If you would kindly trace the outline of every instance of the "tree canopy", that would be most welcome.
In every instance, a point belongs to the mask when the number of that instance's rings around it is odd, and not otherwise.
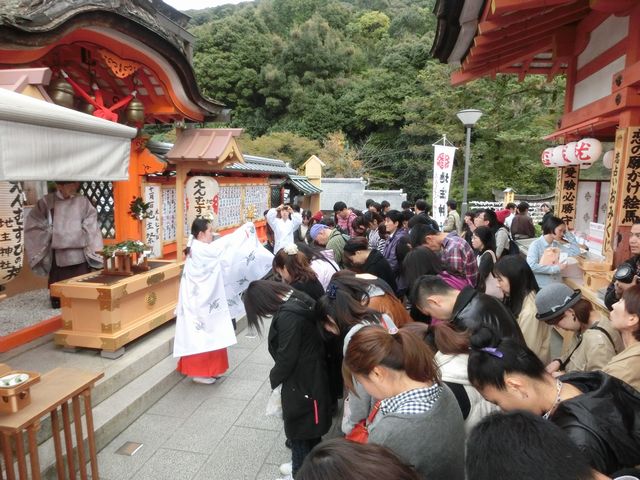
[[[403,188],[411,198],[430,196],[433,153],[431,145],[444,134],[458,147],[451,195],[459,198],[462,187],[464,128],[454,114],[462,108],[478,108],[485,113],[473,130],[469,199],[489,199],[492,189],[510,187],[521,193],[539,193],[553,189],[554,174],[540,165],[539,154],[547,146],[541,137],[552,131],[563,107],[564,78],[559,77],[549,82],[543,77],[527,77],[520,83],[514,75],[478,80],[457,88],[450,85],[450,68],[428,57],[436,26],[432,0],[264,0],[192,12],[191,31],[196,37],[193,63],[202,93],[226,103],[233,111],[231,126],[245,128],[243,147],[247,153],[276,156],[299,166],[312,153],[317,153],[328,166],[327,173],[342,176],[366,176],[373,188]]]

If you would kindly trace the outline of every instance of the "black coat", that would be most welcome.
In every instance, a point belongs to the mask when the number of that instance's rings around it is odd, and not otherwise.
[[[282,403],[284,426],[287,438],[295,440],[313,439],[319,438],[327,432],[331,425],[329,386],[323,341],[316,323],[315,302],[304,293],[294,291],[292,295],[280,308],[273,317],[268,336],[268,349],[275,362],[270,372],[270,381],[272,389],[282,383]]]
[[[510,337],[519,341],[522,345],[526,345],[524,338],[515,318],[505,305],[495,298],[483,293],[476,291],[473,287],[467,286],[461,290],[454,305],[451,321],[456,329],[474,331],[484,324],[492,327],[497,330],[502,337]]]
[[[583,394],[560,403],[555,412],[551,415],[550,420],[561,428],[585,454],[593,468],[605,474],[611,474],[618,470],[640,464],[640,392],[622,381],[599,371],[592,372],[575,372],[559,377],[563,381],[579,389]]]
[[[325,293],[325,291],[322,285],[318,279],[314,278],[313,280],[305,282],[299,281],[294,282],[290,285],[295,289],[305,293],[311,297],[314,301],[318,301]]]
[[[372,249],[363,265],[362,270],[366,273],[372,274],[386,282],[394,292],[397,291],[395,276],[387,260],[378,250]]]

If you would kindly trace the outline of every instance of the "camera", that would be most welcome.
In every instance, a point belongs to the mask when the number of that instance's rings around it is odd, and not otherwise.
[[[635,269],[629,264],[623,263],[616,270],[613,277],[615,281],[626,284],[631,283],[636,275]]]

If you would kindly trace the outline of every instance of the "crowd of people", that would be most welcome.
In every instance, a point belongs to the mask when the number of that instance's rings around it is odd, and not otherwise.
[[[314,213],[283,204],[264,213],[269,227],[265,249],[273,253],[271,274],[250,282],[242,297],[249,325],[267,335],[269,351],[275,362],[269,376],[272,389],[281,391],[282,417],[292,461],[279,467],[284,478],[301,480],[379,478],[444,480],[528,478],[573,479],[636,478],[640,460],[640,288],[635,278],[624,285],[617,280],[609,290],[610,316],[561,282],[561,253],[576,255],[581,249],[560,218],[548,213],[542,223],[542,233],[523,255],[513,240],[534,237],[536,230],[525,202],[496,211],[490,208],[458,214],[456,201],[448,201],[448,218],[440,226],[429,214],[430,206],[422,199],[395,210],[386,202],[367,201],[363,212],[338,201],[330,214]],[[552,351],[553,330],[564,331],[569,344],[561,353]],[[334,423],[339,425],[345,437],[321,441]],[[640,259],[640,223],[631,230],[636,234],[632,249]],[[625,264],[640,274],[640,261],[635,257]]]

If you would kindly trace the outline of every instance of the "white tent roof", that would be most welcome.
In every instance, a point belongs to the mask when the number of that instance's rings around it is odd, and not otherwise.
[[[136,136],[137,130],[126,126],[0,88],[0,180],[18,181],[37,180],[73,180],[78,181],[101,180],[107,181],[127,180],[130,149],[130,140]]]

